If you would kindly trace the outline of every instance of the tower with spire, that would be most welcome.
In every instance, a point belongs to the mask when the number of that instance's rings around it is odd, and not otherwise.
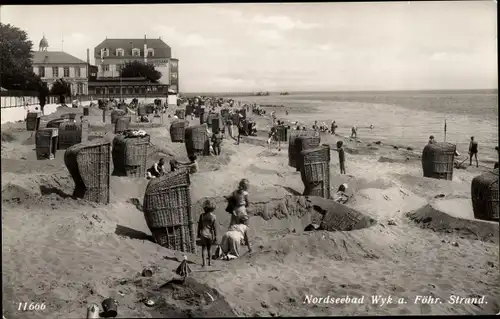
[[[43,38],[41,40],[39,44],[39,51],[47,51],[47,50],[49,46],[47,39],[46,39],[44,34],[43,33]]]

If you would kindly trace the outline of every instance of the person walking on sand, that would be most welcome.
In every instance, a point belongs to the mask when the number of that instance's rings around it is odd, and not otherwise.
[[[230,226],[237,224],[241,217],[247,216],[247,208],[249,205],[248,193],[249,187],[249,181],[246,179],[242,179],[239,183],[238,188],[230,195],[229,200],[231,204],[229,208],[231,215]]]
[[[475,157],[476,165],[477,168],[478,166],[479,168],[477,155],[478,151],[478,145],[477,141],[475,141],[473,136],[470,138],[469,149],[470,162],[469,166],[472,166],[472,161],[474,156]]]
[[[220,128],[217,128],[211,138],[212,146],[215,155],[220,155],[221,153],[221,145],[224,137],[225,136],[221,133]]]
[[[340,173],[342,174],[346,174],[345,167],[345,152],[343,146],[343,142],[341,141],[337,141],[336,145],[337,147],[337,149],[333,149],[333,150],[338,152],[339,156]]]
[[[338,128],[337,124],[336,126],[336,121],[333,121],[331,125],[331,134],[334,135],[336,134],[336,128]]]
[[[355,126],[353,126],[351,130],[351,136],[349,137],[353,138],[357,138],[357,127]]]
[[[216,208],[216,204],[212,200],[206,199],[203,203],[203,212],[200,216],[198,224],[197,238],[199,238],[200,245],[202,248],[202,267],[205,267],[205,260],[208,259],[208,266],[211,266],[211,246],[215,244],[217,240],[217,232],[216,217],[214,212]],[[205,252],[207,253],[205,256]]]

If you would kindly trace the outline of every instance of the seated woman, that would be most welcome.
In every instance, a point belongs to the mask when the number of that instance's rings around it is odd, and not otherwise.
[[[158,163],[154,163],[147,171],[146,174],[146,178],[148,179],[157,178],[161,176],[165,173],[165,168],[164,163],[165,165],[165,159],[163,158],[161,158]]]
[[[241,217],[238,224],[232,225],[226,233],[222,237],[220,246],[221,250],[221,259],[226,260],[230,260],[238,258],[241,255],[240,250],[241,245],[246,245],[250,254],[252,252],[248,236],[248,221],[249,219],[247,215]]]

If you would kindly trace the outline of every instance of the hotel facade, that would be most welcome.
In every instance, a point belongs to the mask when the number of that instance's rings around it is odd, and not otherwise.
[[[172,58],[171,49],[161,38],[155,39],[149,39],[145,37],[144,39],[106,39],[94,48],[94,53],[95,63],[97,67],[97,77],[95,81],[90,82],[91,92],[97,95],[115,95],[118,93],[121,95],[146,94],[147,92],[167,95],[169,91],[177,93],[179,89],[178,59]],[[120,72],[127,62],[131,62],[138,61],[145,63],[153,64],[158,71],[163,74],[158,83],[151,83],[143,79],[131,79],[121,78]]]

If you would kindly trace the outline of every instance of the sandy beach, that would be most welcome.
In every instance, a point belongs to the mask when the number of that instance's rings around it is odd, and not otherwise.
[[[111,204],[100,205],[70,198],[74,184],[64,164],[64,151],[58,151],[54,160],[36,161],[32,132],[26,132],[25,123],[2,124],[2,211],[3,303],[5,318],[83,318],[89,305],[113,296],[118,302],[118,317],[257,316],[436,315],[497,314],[500,310],[499,243],[498,222],[479,221],[473,218],[470,184],[474,177],[492,168],[496,160],[493,148],[497,145],[497,120],[483,114],[447,115],[450,141],[458,144],[464,160],[469,135],[478,135],[481,147],[480,168],[455,169],[452,181],[423,178],[420,154],[431,133],[441,140],[442,116],[428,110],[409,110],[401,106],[384,107],[368,102],[317,102],[308,97],[275,97],[237,98],[262,104],[286,104],[289,115],[276,107],[278,118],[311,124],[317,119],[329,125],[333,119],[340,123],[339,136],[322,134],[322,143],[334,144],[340,138],[346,145],[346,175],[339,175],[338,155],[332,151],[331,172],[331,189],[347,182],[352,199],[345,205],[360,212],[377,222],[372,227],[349,231],[303,231],[316,218],[307,210],[300,173],[288,165],[287,146],[268,148],[265,143],[270,118],[250,115],[257,123],[259,137],[245,137],[239,146],[229,139],[224,142],[221,157],[200,157],[200,172],[192,176],[191,193],[196,221],[200,213],[200,199],[213,197],[218,204],[216,213],[220,229],[225,230],[230,222],[222,196],[230,194],[241,178],[249,178],[253,214],[250,219],[250,237],[254,250],[233,261],[216,260],[210,268],[201,269],[201,255],[187,255],[193,273],[188,286],[165,285],[172,277],[184,253],[166,249],[154,243],[140,208],[148,180],[111,176]],[[185,144],[171,143],[168,129],[170,120],[166,115],[143,128],[152,136],[148,166],[161,157],[187,159]],[[91,124],[90,138],[111,141],[114,136],[108,115],[107,124],[102,123],[102,111],[92,108],[88,119]],[[362,126],[375,125],[375,130],[361,129],[358,142],[345,137],[352,125]],[[70,112],[83,113],[82,109],[61,108],[42,119],[42,123]],[[18,309],[22,302],[45,304],[45,310],[24,312]],[[454,303],[454,296],[485,299],[480,303]],[[476,132],[472,123],[481,117],[490,118]],[[146,266],[154,270],[154,277],[146,278],[139,275]],[[345,303],[334,300],[348,297],[361,299],[362,303]],[[156,307],[146,307],[145,298],[156,299]],[[378,297],[392,297],[392,302],[382,305]],[[370,106],[374,115],[362,117]],[[438,303],[427,302],[428,297],[439,298]],[[328,203],[318,200],[323,209],[328,209]],[[327,304],[313,298],[327,298]]]

